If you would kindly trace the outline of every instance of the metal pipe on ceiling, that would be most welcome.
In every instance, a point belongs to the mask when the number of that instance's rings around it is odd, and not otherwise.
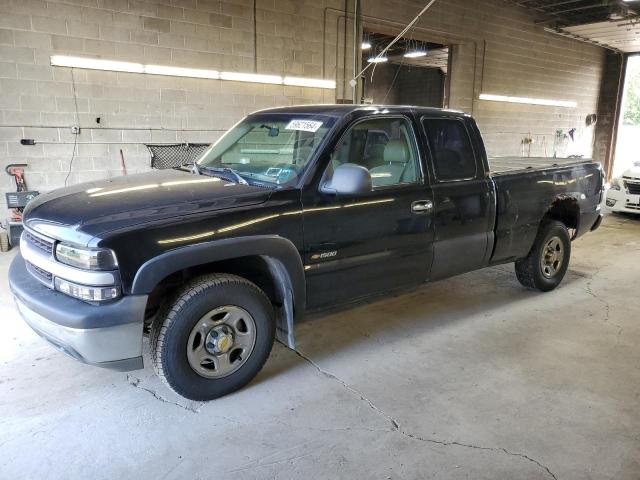
[[[504,0],[508,3],[539,12],[549,16],[549,18],[535,22],[537,24],[543,24],[557,21],[562,24],[567,25],[577,25],[589,23],[600,22],[609,20],[611,12],[617,8],[622,12],[621,16],[629,18],[637,18],[637,13],[628,10],[632,6],[629,1],[619,0],[601,0],[596,2],[588,0]]]
[[[593,4],[587,5],[578,6],[558,11],[549,11],[556,15],[561,15],[561,14],[587,10],[599,8],[605,8],[608,10],[609,6],[602,3],[602,2],[598,2]]]
[[[557,2],[553,4],[538,4],[530,6],[526,6],[525,2],[520,2],[516,5],[523,7],[537,10],[543,12],[547,12],[547,9],[567,4],[580,2],[584,0],[566,0],[561,2]],[[537,0],[530,0],[533,1],[539,1]]]
[[[584,37],[567,32],[547,27],[544,27],[544,31],[550,33],[562,36],[567,38],[597,46],[603,48],[610,50],[617,53],[621,53],[621,51],[613,47],[589,39]]]
[[[545,9],[549,8],[553,8],[564,5],[573,3],[577,3],[582,1],[584,0],[565,0],[563,1],[550,4],[545,4],[539,7]]]

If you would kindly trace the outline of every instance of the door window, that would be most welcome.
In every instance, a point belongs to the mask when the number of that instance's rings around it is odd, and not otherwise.
[[[476,163],[470,139],[463,123],[456,119],[423,119],[423,125],[428,138],[431,150],[436,178],[441,181],[461,180],[475,178],[477,171]]]
[[[377,118],[362,121],[351,127],[340,140],[331,157],[331,161],[324,179],[329,180],[333,172],[338,166],[349,163],[363,166],[370,172],[373,188],[395,185],[417,183],[422,179],[415,140],[411,126],[405,118]]]

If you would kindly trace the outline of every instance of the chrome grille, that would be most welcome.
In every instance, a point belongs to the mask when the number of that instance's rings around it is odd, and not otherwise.
[[[32,233],[27,230],[25,230],[23,234],[23,239],[31,245],[41,251],[50,256],[53,254],[54,242],[51,240],[39,236]]]
[[[53,280],[53,275],[45,270],[40,268],[29,262],[25,261],[26,268],[29,272],[33,276],[41,282],[50,287],[52,286]]]
[[[625,185],[628,190],[629,193],[635,195],[640,195],[640,183],[634,183],[627,181],[625,181]]]

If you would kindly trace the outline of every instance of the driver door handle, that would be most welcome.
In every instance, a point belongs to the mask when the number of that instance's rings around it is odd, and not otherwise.
[[[430,200],[418,200],[420,201],[416,201],[411,204],[411,211],[414,213],[423,213],[431,211],[433,208],[433,202]]]

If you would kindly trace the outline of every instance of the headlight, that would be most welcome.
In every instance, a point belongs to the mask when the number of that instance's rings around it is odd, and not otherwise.
[[[100,287],[81,285],[59,278],[55,278],[55,289],[70,296],[86,301],[103,301],[120,297],[120,289],[116,286]]]
[[[68,265],[88,270],[113,270],[117,269],[117,261],[114,251],[107,249],[89,249],[70,246],[60,242],[56,247],[56,256],[57,260]]]
[[[611,186],[611,190],[621,191],[625,191],[626,193],[626,187],[621,179],[614,179]]]

